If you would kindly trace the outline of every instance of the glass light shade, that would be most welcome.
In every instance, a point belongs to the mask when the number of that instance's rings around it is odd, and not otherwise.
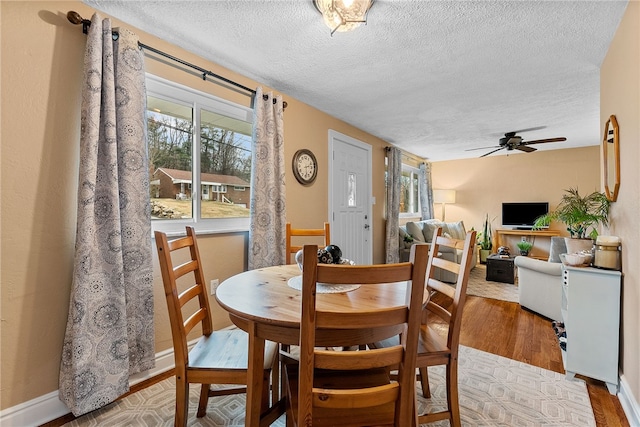
[[[330,28],[332,34],[337,31],[342,32],[350,31],[356,28],[362,23],[366,23],[366,15],[374,0],[314,0],[317,9],[322,13],[325,24]]]

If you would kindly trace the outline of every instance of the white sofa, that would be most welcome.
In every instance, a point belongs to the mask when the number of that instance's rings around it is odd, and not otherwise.
[[[563,237],[552,237],[550,255],[548,261],[541,260],[523,256],[517,256],[514,261],[518,271],[519,302],[521,306],[553,320],[562,320],[561,312],[562,284],[562,265],[559,257],[559,253],[567,253]]]
[[[446,234],[456,239],[464,240],[466,236],[466,231],[462,221],[454,222],[444,222],[434,219],[412,222],[407,222],[404,226],[400,226],[399,237],[400,257],[400,261],[408,261],[411,244],[429,244],[432,240],[434,231],[440,226],[443,230],[443,234]],[[462,250],[455,250],[451,248],[443,248],[442,258],[459,263],[461,262]],[[455,283],[457,279],[457,275],[447,271],[440,271],[440,276],[436,274],[435,278],[444,282]],[[413,238],[413,242],[405,242],[405,235],[409,235]],[[472,257],[472,268],[474,268],[477,262],[476,257]]]

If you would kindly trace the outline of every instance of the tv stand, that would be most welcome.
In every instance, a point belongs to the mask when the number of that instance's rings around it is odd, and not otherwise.
[[[495,234],[494,250],[496,250],[505,243],[505,236],[526,236],[535,238],[539,237],[552,238],[550,237],[560,236],[560,231],[548,229],[541,230],[525,229],[496,229],[494,234]],[[529,255],[534,258],[544,259],[548,258],[548,250],[546,256],[540,255]],[[510,248],[513,254],[520,254],[516,247],[514,248]]]

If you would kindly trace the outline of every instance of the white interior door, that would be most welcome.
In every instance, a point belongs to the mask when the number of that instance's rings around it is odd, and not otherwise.
[[[360,265],[372,264],[372,188],[371,184],[372,152],[370,145],[332,130],[329,130],[329,218],[331,225],[331,242],[341,248],[343,257],[354,261]]]

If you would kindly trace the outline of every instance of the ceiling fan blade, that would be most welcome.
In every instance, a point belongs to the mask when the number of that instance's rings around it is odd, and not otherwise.
[[[516,146],[515,149],[525,152],[532,152],[537,150],[536,148],[525,146],[527,145],[522,145],[520,146]]]
[[[536,126],[538,127],[533,127],[505,133],[503,132],[490,134],[490,136],[495,137],[500,137],[505,135],[506,134],[516,134],[522,132],[532,131],[544,129],[548,126]]]
[[[497,148],[502,147],[498,146],[497,146],[493,145],[495,146],[481,147],[469,149],[464,150],[466,151],[472,151],[484,149]]]
[[[538,127],[533,127],[514,131],[511,133],[517,134],[523,132],[539,130],[544,129],[547,127],[545,126],[536,126]]]
[[[559,142],[566,141],[566,137],[559,137],[557,138],[544,139],[538,140],[529,141],[525,141],[521,144],[525,145],[528,145],[544,143],[555,142]]]
[[[489,155],[501,150],[505,148],[506,147],[501,147],[497,149],[484,154],[481,156],[480,156],[481,158]]]

